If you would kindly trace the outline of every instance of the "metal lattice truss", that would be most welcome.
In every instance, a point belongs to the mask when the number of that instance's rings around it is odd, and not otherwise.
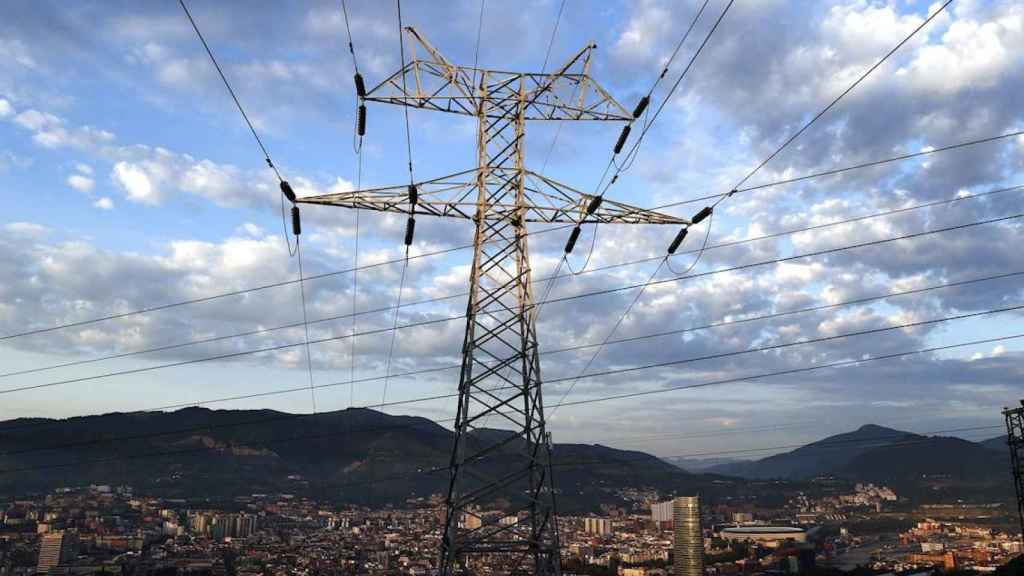
[[[1014,409],[1006,409],[1004,413],[1007,431],[1007,439],[1011,462],[1011,468],[1017,500],[1017,510],[1022,532],[1022,538],[1024,538],[1024,401],[1021,401],[1022,406]]]
[[[519,181],[523,180],[525,208],[522,212],[525,222],[544,223],[628,223],[687,224],[687,220],[604,199],[598,210],[588,217],[585,210],[593,197],[554,180],[528,170],[520,170],[514,167],[485,167],[456,173],[442,177],[417,183],[418,201],[415,214],[468,219],[473,219],[478,211],[479,186],[482,181],[489,191],[518,186]],[[303,198],[301,202],[313,204],[326,204],[351,208],[403,213],[412,213],[408,186],[403,185],[356,191],[335,193]],[[513,198],[506,202],[491,202],[483,216],[488,219],[499,220],[519,217],[520,209]]]
[[[408,36],[412,59],[401,69],[368,92],[366,100],[475,116],[479,115],[481,95],[486,93],[489,104],[486,118],[505,118],[505,110],[516,107],[522,98],[525,102],[523,115],[525,120],[630,120],[633,116],[588,76],[591,54],[596,45],[589,45],[578,52],[559,69],[551,73],[523,73],[488,70],[452,64],[412,27],[406,27],[405,32]],[[418,58],[422,50],[424,59]]]
[[[537,310],[533,295],[526,226],[529,222],[686,224],[682,219],[607,200],[589,217],[585,210],[593,197],[526,169],[523,164],[526,120],[627,120],[631,116],[587,75],[592,45],[582,50],[553,74],[510,73],[453,66],[411,28],[405,30],[430,58],[415,59],[366,95],[368,100],[471,115],[477,117],[477,168],[417,184],[417,201],[413,203],[407,185],[300,198],[298,202],[473,220],[476,228],[453,447],[439,566],[441,576],[499,569],[506,574],[558,575],[560,566],[554,491],[550,472],[551,446],[546,432],[536,329]],[[503,508],[501,518],[480,511]],[[401,89],[403,75],[410,90]]]

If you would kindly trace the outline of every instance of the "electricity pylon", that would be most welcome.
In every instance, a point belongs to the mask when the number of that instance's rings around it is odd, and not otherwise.
[[[1006,408],[1003,413],[1005,418],[1007,431],[1007,442],[1009,450],[1011,463],[1011,472],[1013,477],[1016,496],[1017,510],[1022,532],[1022,539],[1024,539],[1024,400],[1021,400],[1021,406],[1013,409]]]
[[[550,462],[550,440],[546,434],[526,223],[622,223],[687,224],[686,220],[610,201],[594,206],[594,198],[524,167],[524,139],[527,120],[629,121],[633,116],[588,76],[592,45],[583,48],[554,73],[516,73],[453,65],[412,27],[403,29],[410,39],[412,57],[401,69],[365,94],[365,100],[477,117],[477,168],[409,185],[336,193],[300,198],[299,202],[409,214],[408,244],[415,214],[470,219],[476,226],[453,449],[439,563],[440,575],[475,571],[481,555],[502,560],[512,573],[559,574],[560,559]],[[481,506],[502,502],[509,510],[503,519],[482,517]],[[482,427],[492,415],[510,431],[499,432]]]

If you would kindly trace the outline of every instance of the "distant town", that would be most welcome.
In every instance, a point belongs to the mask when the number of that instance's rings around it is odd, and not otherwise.
[[[427,575],[436,573],[444,496],[408,500],[404,506],[373,509],[322,503],[293,494],[253,494],[215,502],[196,499],[171,499],[139,494],[128,486],[93,485],[59,489],[45,495],[6,500],[0,511],[0,576],[173,575],[277,576],[323,574]],[[700,497],[670,497],[652,490],[623,490],[620,495],[627,506],[603,506],[600,513],[559,518],[563,573],[596,576],[679,576],[731,574],[836,574],[856,570],[861,574],[954,572],[992,573],[1022,553],[1021,536],[1012,511],[999,503],[907,506],[898,493],[886,486],[861,483],[825,495],[789,494],[775,507],[751,504],[740,498],[701,502]],[[463,519],[462,528],[508,525],[518,520],[501,510],[481,508]],[[510,573],[499,553],[468,567],[475,573],[500,575]]]

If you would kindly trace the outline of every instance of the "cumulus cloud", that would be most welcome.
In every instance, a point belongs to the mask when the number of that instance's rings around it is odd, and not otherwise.
[[[138,202],[148,204],[157,204],[160,199],[160,192],[158,187],[154,184],[151,172],[136,164],[122,161],[115,164],[112,170],[112,180],[124,190],[129,199]],[[152,172],[157,172],[162,178],[165,174],[158,167]]]
[[[68,185],[79,192],[88,193],[92,191],[95,185],[95,181],[91,178],[80,174],[73,174],[68,177],[67,180]]]
[[[114,210],[114,204],[112,200],[108,197],[103,196],[99,198],[94,201],[93,206],[99,209],[104,210]]]

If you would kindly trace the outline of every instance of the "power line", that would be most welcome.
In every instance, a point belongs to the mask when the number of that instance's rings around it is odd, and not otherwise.
[[[713,210],[727,198],[731,197],[735,191],[743,185],[762,168],[766,165],[808,129],[838,103],[890,57],[912,38],[933,19],[945,9],[953,0],[946,0],[946,2],[887,53],[833,100],[787,139],[771,154],[767,157],[735,185],[730,192],[720,196],[709,206],[707,206],[692,218],[693,223],[698,222],[701,216],[706,217],[713,214]],[[705,251],[701,250],[697,255],[690,267],[691,271],[699,263]],[[711,232],[711,226],[709,221],[706,232],[705,245]],[[689,225],[679,232],[683,236]]]
[[[1007,273],[952,282],[859,298],[828,304],[718,322],[607,341],[602,345],[626,343],[667,336],[687,333],[763,320],[768,320],[792,315],[837,308],[896,297],[930,292],[943,289],[967,286],[982,282],[1010,278],[1022,275],[1024,271],[1016,271]],[[294,388],[185,403],[159,406],[143,409],[143,411],[161,411],[178,408],[261,397],[294,392],[300,388]],[[543,355],[564,353],[600,346],[594,342],[566,347],[539,351]],[[436,368],[412,371],[391,376],[394,377],[405,377],[456,369],[460,365],[449,365]],[[382,377],[368,377],[357,382],[382,381]],[[1,433],[26,427],[26,426],[0,428]],[[337,386],[355,383],[351,381],[332,384],[327,386]],[[546,290],[542,303],[547,302],[550,290]],[[552,286],[553,280],[548,282],[548,288]],[[557,274],[551,278],[558,279]]]
[[[624,312],[614,324],[612,328],[597,347],[579,372],[576,378],[572,380],[571,384],[552,409],[549,415],[553,416],[569,394],[573,389],[581,376],[587,371],[607,344],[621,324],[642,296],[647,286],[658,274],[667,261],[667,258],[663,258],[647,280],[637,292]]]
[[[734,190],[742,186],[759,171],[830,110],[843,98],[853,90],[873,72],[885,62],[896,52],[943,11],[954,0],[946,0],[940,7],[913,30],[902,40],[833,100],[786,140],[771,154],[767,157],[733,187]],[[721,197],[715,204],[721,203]]]
[[[927,236],[1020,218],[1024,213],[989,219],[883,239],[876,240],[752,263],[745,264],[704,272],[688,276],[665,279],[654,281],[653,277],[644,283],[599,290],[552,299],[552,303],[609,294],[641,287],[644,291],[647,286],[675,282],[685,279],[695,278],[791,261],[804,258],[836,253],[853,249],[890,243],[896,241]],[[288,343],[244,351],[239,351],[207,357],[179,361],[154,366],[144,367],[32,385],[4,389],[0,389],[0,394],[9,393],[99,379],[114,376],[134,374],[167,368],[176,367],[210,361],[235,358],[265,352],[271,352],[303,345],[303,343]],[[363,332],[310,340],[309,344],[315,344],[346,339],[357,336],[385,333],[392,329],[376,329]],[[416,327],[455,320],[466,317],[461,315],[438,319],[425,320],[401,326],[400,328]]]
[[[1024,130],[964,142],[898,156],[813,173],[802,176],[775,181],[759,185],[741,188],[729,193],[717,193],[666,204],[652,208],[657,210],[689,204],[736,194],[759,190],[828,176],[836,175],[852,171],[925,156],[975,145],[993,142],[1024,135]]]
[[[481,40],[482,29],[484,17],[484,11],[486,3],[486,0],[481,0],[478,21],[478,26],[475,45],[473,62],[474,74],[476,73],[476,69],[478,65]]]
[[[841,339],[938,324],[946,322],[980,317],[988,315],[1024,309],[1024,304],[977,312],[850,332],[842,334],[788,342],[784,343],[625,368],[614,369],[573,377],[550,379],[547,384],[633,372],[655,368],[674,366],[713,359],[718,359],[837,340]],[[559,404],[571,406],[666,392],[746,381],[767,377],[804,372],[823,368],[836,367],[947,349],[1024,337],[1020,334],[919,350],[799,368],[752,376],[728,379],[600,397]],[[450,398],[458,394],[443,394],[368,405],[362,408],[377,408],[398,406]],[[303,387],[284,391],[277,391],[239,396],[232,399],[261,397],[307,389]],[[317,389],[341,385],[345,383],[317,385]],[[211,403],[211,401],[187,403],[186,406],[193,406]],[[513,388],[507,386],[495,388],[491,391]],[[450,366],[430,371],[450,369],[458,366]],[[378,380],[382,378],[373,378],[367,380]],[[11,429],[2,429],[6,433]]]
[[[228,91],[264,156],[267,165],[273,170],[279,181],[284,181],[272,160],[268,151],[241,103],[221,68],[210,47],[197,25],[185,3],[184,0],[179,0],[179,3],[186,15],[193,29],[200,40],[208,56],[219,75],[225,87]]]
[[[806,227],[721,243],[705,248],[711,250],[729,247],[852,223],[879,217],[883,217],[941,205],[946,205],[1011,192],[1022,190],[1024,186],[1013,186],[909,206]],[[264,334],[280,330],[301,327],[303,323],[292,323],[269,328],[264,328],[243,332],[154,347],[142,350],[119,353],[36,368],[0,373],[1,378],[38,372],[157,352],[172,350],[194,345],[206,344],[231,339]],[[365,315],[394,311],[392,305],[356,312],[354,307],[352,313],[325,317],[309,322],[313,324],[328,322]],[[662,256],[653,257],[606,265],[578,273],[589,274],[663,259]],[[401,304],[402,307],[418,306],[467,296],[466,291]],[[557,267],[553,276],[538,278],[536,282],[557,280],[574,274],[559,275]],[[678,253],[680,256],[698,252],[698,249]],[[353,326],[352,334],[358,335]],[[350,371],[354,372],[354,365]]]
[[[803,373],[821,369],[851,366],[876,361],[942,351],[968,346],[994,343],[1017,339],[1024,338],[1024,333],[1008,336],[982,339],[964,343],[931,347],[907,352],[902,352],[798,368],[743,377],[731,378],[693,384],[621,394],[593,399],[587,399],[570,402],[564,405],[568,406],[579,405],[651,395],[683,390],[750,381],[779,376]],[[628,372],[660,366],[646,366],[590,374],[585,377],[594,377]]]
[[[413,165],[413,160],[411,142],[411,133],[409,117],[409,107],[403,107],[407,150],[408,169],[410,186],[414,184]],[[403,68],[405,67],[403,26],[402,21],[402,17],[401,0],[396,0],[398,30],[401,64]],[[403,69],[401,76],[402,89],[403,93],[407,93],[406,86],[406,75]]]
[[[290,280],[191,299],[138,309],[132,311],[15,333],[0,336],[0,341],[44,333],[142,314],[239,295],[288,285],[298,280]],[[1024,130],[1010,133],[969,141],[915,153],[844,167],[736,190],[737,193],[767,188],[851,171],[933,154],[979,144],[991,142],[1024,135]],[[307,277],[306,280],[315,280],[403,262],[405,259],[394,259],[368,265],[338,270]],[[473,244],[467,244],[432,252],[423,253],[409,257],[415,259],[448,254],[458,251],[473,248]],[[657,206],[654,210],[669,208],[725,196],[727,194],[714,194]],[[572,224],[531,232],[532,236],[573,228]]]
[[[24,331],[0,336],[0,341],[76,327],[143,314],[240,295],[286,286],[297,283],[297,279],[264,284],[249,288],[236,290],[154,306],[146,307],[126,312],[97,317],[80,321],[66,323],[49,327]],[[308,276],[304,280],[317,280],[403,262],[403,258],[390,260]],[[448,254],[458,251],[474,248],[473,244],[467,244],[431,252],[427,252],[409,256],[408,259],[418,259]],[[571,228],[571,224],[549,228],[529,233],[534,236]]]
[[[615,165],[615,158],[629,134],[633,122],[647,106],[655,89],[667,72],[672,62],[696,25],[708,4],[709,0],[705,0],[677,45],[668,62],[646,95],[640,102],[634,111],[633,118],[622,131],[596,188],[597,203],[599,204],[607,191],[616,181],[625,168],[633,162],[628,158],[635,155],[644,137],[676,90],[733,4],[734,0],[730,0],[689,61],[684,69],[662,101],[657,110],[644,125],[639,136],[634,142],[623,164]],[[586,269],[594,252],[599,225],[595,223],[591,245],[580,272]],[[602,189],[605,178],[613,165],[617,166],[614,175]]]
[[[353,43],[351,30],[350,26],[346,0],[341,0],[341,4],[348,43],[348,48],[352,58],[355,73],[359,75],[359,69]]]
[[[302,316],[302,323],[304,331],[304,347],[311,402],[313,413],[317,412],[316,398],[314,384],[311,352],[310,347],[310,343],[309,322],[307,314],[305,288],[302,279],[303,273],[301,247],[299,236],[296,236],[296,250],[298,267],[299,283],[299,288],[301,300]]]

